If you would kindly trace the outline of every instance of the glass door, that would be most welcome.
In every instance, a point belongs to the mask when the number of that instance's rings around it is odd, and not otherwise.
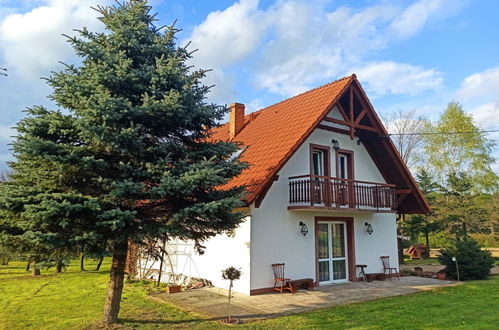
[[[317,226],[317,251],[319,278],[319,283],[324,284],[347,281],[348,275],[346,243],[346,222],[326,221],[323,222],[319,222]]]

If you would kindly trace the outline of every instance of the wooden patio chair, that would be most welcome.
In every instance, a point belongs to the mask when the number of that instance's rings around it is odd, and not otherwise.
[[[272,267],[274,275],[274,291],[277,291],[281,293],[281,295],[284,290],[288,290],[293,293],[294,293],[294,291],[290,282],[290,278],[285,278],[284,275],[284,268],[285,264],[283,263],[278,263],[276,264],[272,264]]]
[[[400,280],[399,272],[398,272],[397,268],[393,267],[390,267],[389,256],[382,256],[380,257],[383,264],[384,272],[384,274],[386,274],[391,277],[396,276]],[[387,273],[388,271],[388,275]]]

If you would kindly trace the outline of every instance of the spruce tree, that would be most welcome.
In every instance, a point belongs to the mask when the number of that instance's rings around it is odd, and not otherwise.
[[[112,248],[112,264],[104,317],[105,323],[116,323],[118,315],[123,283],[128,243],[160,238],[177,238],[194,241],[197,249],[202,253],[204,240],[235,228],[241,222],[242,214],[231,211],[240,205],[244,187],[223,189],[224,184],[247,167],[244,163],[230,157],[239,147],[233,143],[210,141],[209,131],[227,114],[227,107],[206,103],[209,88],[200,82],[207,71],[193,69],[188,63],[192,53],[185,47],[176,46],[177,29],[173,26],[158,29],[146,1],[133,0],[111,7],[98,7],[97,11],[107,31],[101,33],[91,32],[84,28],[68,41],[82,60],[81,65],[66,65],[62,71],[53,73],[46,81],[54,89],[50,97],[56,105],[56,110],[37,106],[26,110],[26,117],[16,126],[19,133],[13,145],[15,160],[11,165],[14,171],[9,187],[4,187],[0,201],[0,225],[6,239],[22,241],[33,250],[82,249],[91,250],[109,244]]]

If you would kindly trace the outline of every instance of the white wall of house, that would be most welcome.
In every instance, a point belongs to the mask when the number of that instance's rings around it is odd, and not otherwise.
[[[314,220],[316,216],[329,217],[354,217],[354,227],[356,263],[368,264],[367,273],[382,272],[382,265],[379,257],[383,255],[389,255],[394,266],[398,266],[397,259],[396,225],[395,214],[339,211],[288,211],[288,178],[292,176],[310,174],[310,144],[318,144],[331,147],[331,142],[333,138],[339,141],[341,149],[346,149],[354,152],[354,168],[356,180],[385,183],[384,179],[362,144],[358,145],[357,139],[351,140],[347,135],[316,129],[279,172],[279,178],[268,191],[259,208],[252,206],[251,241],[251,289],[265,288],[273,286],[273,276],[271,264],[282,262],[286,263],[285,269],[286,277],[296,278],[316,278],[315,269],[315,251]],[[309,228],[309,234],[305,237],[301,234],[299,224],[303,220]],[[366,233],[364,224],[367,220],[376,230],[371,236]],[[334,150],[331,150],[331,172],[334,177],[335,167]]]
[[[233,238],[226,235],[219,235],[211,239],[204,244],[206,247],[204,255],[193,254],[190,263],[192,271],[190,276],[200,277],[209,280],[217,287],[228,288],[229,284],[229,280],[223,280],[221,276],[221,271],[231,266],[242,269],[241,279],[234,282],[234,290],[245,294],[249,294],[250,286],[250,233],[252,220],[251,216],[247,216],[245,220],[235,231]]]
[[[170,251],[176,251],[178,253],[171,253],[171,257],[175,268],[174,273],[190,277],[200,278],[210,280],[215,287],[228,288],[230,282],[222,279],[221,271],[230,266],[240,268],[242,272],[241,279],[234,282],[234,290],[245,294],[249,294],[250,288],[250,240],[251,216],[247,216],[244,221],[235,231],[235,235],[230,237],[224,234],[215,237],[203,243],[206,248],[204,255],[199,255],[195,250],[192,242],[172,242],[168,249]],[[159,269],[159,261],[154,262],[153,269]],[[167,273],[169,265],[165,265]],[[163,279],[167,279],[166,274]]]

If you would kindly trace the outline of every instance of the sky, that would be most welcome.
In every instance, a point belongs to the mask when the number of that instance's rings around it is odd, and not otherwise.
[[[401,110],[413,110],[435,121],[450,100],[460,102],[468,113],[472,114],[476,124],[484,130],[499,130],[499,0],[426,0],[406,1],[276,0],[205,1],[193,0],[150,0],[153,10],[158,13],[158,25],[170,24],[176,20],[176,27],[182,29],[178,36],[178,43],[196,50],[191,63],[196,67],[211,70],[203,83],[213,86],[208,100],[219,104],[244,103],[248,113],[355,72],[378,114],[385,115]],[[13,127],[24,115],[23,110],[34,105],[55,107],[47,97],[51,91],[42,78],[62,69],[61,63],[79,63],[62,34],[74,35],[73,29],[86,27],[94,31],[102,31],[103,27],[91,6],[113,4],[113,0],[0,0],[0,66],[8,69],[8,77],[0,76],[0,170],[5,170],[7,161],[12,160],[9,144],[15,134]],[[492,133],[487,136],[499,143],[499,133]],[[499,175],[499,160],[492,167]],[[497,145],[492,155],[499,158]]]

